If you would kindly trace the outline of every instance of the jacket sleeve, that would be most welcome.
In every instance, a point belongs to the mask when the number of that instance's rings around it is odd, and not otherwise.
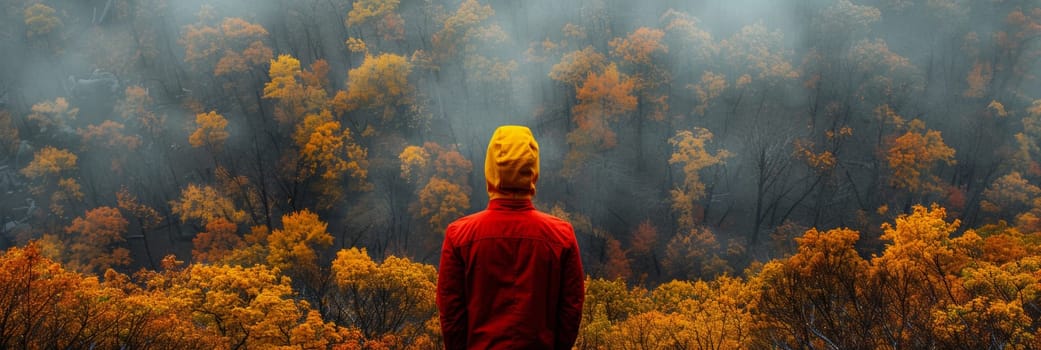
[[[441,328],[446,349],[465,349],[467,344],[467,325],[468,319],[466,310],[465,279],[463,262],[454,247],[447,233],[442,248],[439,266],[436,300],[438,308]]]
[[[563,257],[562,285],[560,308],[557,315],[557,322],[559,329],[556,335],[555,349],[571,349],[576,341],[582,316],[585,289],[584,284],[585,278],[581,261],[581,255],[578,249],[577,241],[574,237],[574,232],[569,225],[570,235],[572,239],[570,248]]]

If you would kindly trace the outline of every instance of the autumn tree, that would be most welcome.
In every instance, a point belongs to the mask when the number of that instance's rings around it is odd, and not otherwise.
[[[71,123],[76,120],[79,110],[78,108],[71,107],[65,98],[59,97],[52,101],[45,101],[32,105],[32,113],[28,116],[28,120],[34,123],[41,133],[55,133],[72,131]]]
[[[302,292],[308,297],[320,298],[324,292],[327,279],[318,256],[322,249],[330,247],[333,242],[333,236],[326,231],[327,224],[319,219],[318,215],[305,209],[301,211],[288,214],[282,217],[282,228],[273,230],[268,238],[268,250],[267,261],[268,265],[281,271],[305,288]]]
[[[241,222],[245,217],[245,212],[237,209],[233,202],[214,188],[207,185],[200,186],[195,184],[190,184],[182,190],[180,199],[170,202],[172,213],[179,216],[181,221],[198,220],[203,226],[216,219],[221,218],[231,222]]]
[[[585,48],[564,54],[560,61],[552,67],[548,77],[577,90],[591,73],[600,74],[607,65],[606,57],[590,45]]]
[[[953,165],[955,150],[946,145],[939,131],[926,129],[924,122],[916,119],[909,122],[904,133],[893,138],[888,142],[885,156],[889,170],[888,183],[895,188],[905,190],[912,193],[925,193],[939,190],[940,182],[939,178],[930,172],[939,164]]]
[[[198,325],[197,332],[216,338],[220,348],[258,348],[275,347],[322,348],[349,340],[350,331],[322,320],[319,313],[306,302],[295,298],[289,279],[279,274],[278,270],[260,264],[251,267],[195,264],[185,267],[169,263],[165,272],[152,274],[147,282],[150,289],[167,298],[170,306],[184,317],[190,318]]]
[[[825,231],[810,229],[797,239],[798,250],[792,257],[767,263],[757,277],[759,288],[754,306],[758,310],[759,326],[766,334],[763,338],[770,341],[770,346],[819,346],[826,347],[863,346],[869,344],[882,345],[871,332],[873,328],[870,295],[866,295],[864,282],[868,275],[869,263],[859,256],[854,247],[860,233],[847,229],[836,229]]]
[[[626,37],[612,39],[609,44],[613,56],[618,57],[632,69],[635,89],[638,93],[638,111],[639,117],[659,121],[663,121],[668,110],[667,94],[658,88],[667,85],[671,77],[666,69],[655,59],[668,53],[668,47],[663,41],[664,31],[645,27],[640,27]],[[636,119],[638,139],[642,140],[642,133],[643,119]],[[641,149],[643,145],[638,145]]]
[[[20,142],[18,129],[14,124],[11,116],[9,112],[5,110],[0,110],[0,154],[14,154],[17,150],[17,148]]]
[[[126,217],[133,218],[140,232],[136,236],[142,240],[149,266],[155,268],[155,263],[149,243],[149,231],[157,228],[162,221],[162,218],[154,208],[140,202],[137,197],[130,192],[124,185],[116,194],[116,200],[118,208],[122,210]]]
[[[72,268],[85,272],[101,272],[113,267],[118,267],[127,265],[131,262],[129,249],[125,248],[126,234],[128,223],[118,209],[110,207],[99,207],[87,211],[82,217],[75,218],[70,225],[65,228],[68,245],[69,263]]]
[[[400,1],[398,0],[363,0],[354,3],[351,10],[347,13],[346,26],[351,27],[363,26],[375,22],[376,34],[381,38],[386,41],[403,39],[405,26],[404,19],[396,11]]]
[[[570,147],[565,160],[564,175],[570,177],[576,175],[593,154],[614,148],[617,144],[617,137],[610,124],[627,117],[629,113],[635,111],[637,100],[633,94],[635,82],[620,73],[615,65],[610,65],[601,74],[589,73],[576,93],[578,104],[572,108],[572,120],[576,128],[568,133],[567,140]]]
[[[29,191],[36,195],[44,196],[49,193],[49,209],[54,215],[62,216],[69,205],[82,200],[83,196],[79,182],[72,176],[77,167],[78,156],[66,150],[48,146],[34,153],[34,159],[20,172],[34,182]]]
[[[433,142],[428,142],[421,146],[408,146],[399,154],[401,177],[415,186],[418,201],[409,208],[413,214],[425,221],[430,232],[443,233],[449,223],[463,216],[465,210],[469,209],[471,188],[468,180],[473,167],[471,162],[460,154],[454,145],[445,147]]]
[[[670,191],[673,210],[677,213],[677,226],[681,232],[694,229],[696,222],[695,203],[706,195],[706,184],[702,182],[700,173],[703,169],[720,164],[730,155],[726,150],[717,150],[714,155],[706,147],[713,137],[712,133],[706,129],[696,128],[692,130],[680,130],[668,142],[675,148],[669,160],[669,164],[682,164],[682,171],[684,178],[682,185]]]
[[[373,261],[365,249],[352,248],[339,251],[331,267],[336,290],[329,295],[327,303],[330,309],[330,317],[339,324],[346,324],[360,329],[367,338],[373,339],[392,335],[406,344],[423,337],[430,337],[427,323],[436,317],[435,293],[436,271],[433,266],[413,262],[407,258],[387,257],[381,264]]]
[[[694,227],[687,231],[678,233],[666,244],[665,255],[663,263],[668,273],[676,278],[687,279],[707,278],[717,276],[728,271],[729,267],[718,253],[721,246],[713,232],[708,227]]]
[[[64,26],[63,21],[57,16],[54,8],[41,3],[36,3],[25,8],[24,13],[24,23],[26,27],[25,36],[35,45],[55,53],[60,53],[60,45],[63,38],[61,31]]]
[[[1012,172],[995,180],[988,188],[983,191],[983,195],[984,199],[980,202],[980,209],[987,213],[997,214],[1001,217],[1010,218],[1009,214],[1025,212],[1033,203],[1034,199],[1041,195],[1041,188],[1031,184],[1021,176],[1019,172]]]
[[[263,98],[278,100],[274,115],[281,125],[294,125],[300,122],[307,114],[317,114],[328,108],[329,98],[326,90],[327,80],[327,65],[322,61],[316,61],[308,72],[302,69],[299,60],[289,55],[279,55],[276,59],[271,60],[269,71],[270,80],[263,86]]]
[[[951,237],[960,224],[957,220],[947,223],[946,209],[934,205],[930,208],[914,205],[912,213],[898,217],[894,224],[884,223],[882,239],[888,242],[882,255],[873,258],[869,277],[879,294],[881,310],[885,323],[891,327],[880,334],[882,340],[898,346],[923,346],[931,343],[932,338],[928,333],[934,321],[932,310],[941,310],[962,300],[965,291],[955,282],[960,271],[967,266],[974,250],[979,246],[979,235],[967,234],[957,237]]]
[[[110,170],[118,174],[123,173],[127,160],[128,152],[136,151],[142,143],[141,137],[134,135],[126,135],[124,132],[124,124],[109,120],[107,120],[98,125],[88,125],[86,129],[78,129],[77,131],[85,143],[93,145],[98,153],[109,155],[111,163]]]
[[[197,233],[192,240],[192,259],[200,263],[210,263],[219,262],[233,250],[243,248],[245,243],[237,232],[237,225],[223,218],[217,218],[205,224],[206,226],[205,231]]]
[[[184,60],[201,72],[212,73],[218,77],[226,75],[248,73],[252,68],[267,63],[273,54],[271,49],[264,42],[268,35],[267,30],[258,24],[251,23],[240,18],[224,18],[219,26],[207,24],[204,20],[213,14],[208,13],[213,8],[204,8],[198,16],[201,21],[185,26],[179,42],[185,47]]]
[[[187,25],[182,29],[182,35],[178,41],[184,48],[184,61],[197,73],[210,80],[210,85],[225,95],[233,97],[232,101],[248,113],[264,114],[260,93],[255,87],[259,82],[259,76],[264,70],[263,65],[268,64],[273,54],[272,50],[265,42],[270,33],[262,26],[236,17],[224,18],[219,25],[215,24],[211,7],[205,6],[198,15],[199,20],[195,23]]]
[[[336,97],[333,102],[343,104],[346,111],[361,110],[367,110],[379,116],[384,124],[393,121],[407,124],[408,120],[402,119],[408,106],[414,103],[413,93],[414,88],[408,80],[411,67],[407,59],[403,56],[387,53],[376,56],[368,55],[360,66],[352,69],[348,72],[347,91],[345,95]]]
[[[350,129],[342,127],[339,121],[335,121],[329,112],[324,110],[319,114],[310,114],[297,126],[293,136],[297,149],[294,163],[283,163],[284,171],[291,172],[291,178],[299,182],[311,180],[312,188],[319,194],[317,206],[322,209],[330,208],[344,198],[345,194],[343,183],[345,176],[349,174],[351,189],[364,191],[370,188],[368,181],[368,151],[355,142]]]
[[[137,130],[143,135],[148,135],[154,138],[159,138],[165,128],[165,115],[158,115],[152,110],[154,101],[148,90],[140,86],[128,86],[124,92],[124,98],[116,102],[115,109],[125,123],[125,125]]]
[[[622,249],[621,241],[608,237],[606,245],[606,253],[607,259],[604,265],[604,270],[603,275],[609,279],[614,279],[627,280],[631,277],[633,273],[629,259],[626,250]]]
[[[189,142],[192,146],[197,148],[201,147],[207,149],[210,153],[218,152],[222,147],[229,134],[226,130],[228,122],[222,115],[218,114],[214,111],[197,114],[195,119],[196,129],[189,137]]]

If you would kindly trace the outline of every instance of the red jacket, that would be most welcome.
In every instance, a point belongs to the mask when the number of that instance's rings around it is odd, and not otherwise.
[[[534,209],[530,199],[495,198],[490,201],[487,210],[462,218],[448,226],[441,255],[437,289],[437,301],[446,349],[570,349],[576,340],[584,297],[584,277],[577,242],[571,224]]]

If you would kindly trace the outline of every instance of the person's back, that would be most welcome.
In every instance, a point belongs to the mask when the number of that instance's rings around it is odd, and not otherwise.
[[[538,176],[538,147],[529,130],[523,127],[508,126],[497,129],[489,145],[485,168],[490,200],[487,210],[460,219],[448,226],[440,260],[437,297],[446,349],[486,349],[490,348],[537,349],[570,348],[574,343],[578,331],[584,292],[584,278],[577,244],[571,224],[536,210],[531,202]]]

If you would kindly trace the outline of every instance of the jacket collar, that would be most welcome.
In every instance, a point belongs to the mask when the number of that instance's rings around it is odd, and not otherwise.
[[[506,198],[496,198],[490,200],[488,206],[488,210],[497,210],[516,211],[533,210],[535,209],[530,198],[525,198],[514,199]]]

